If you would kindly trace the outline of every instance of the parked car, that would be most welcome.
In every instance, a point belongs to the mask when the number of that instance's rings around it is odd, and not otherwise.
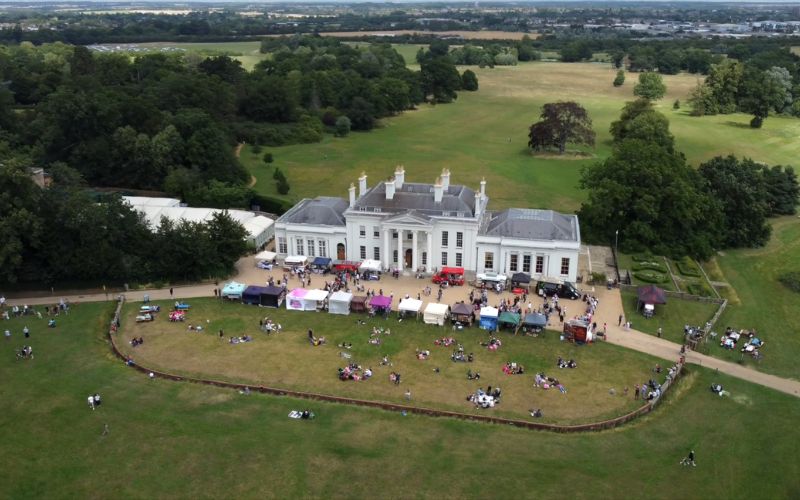
[[[581,292],[577,289],[573,283],[564,281],[565,282],[538,281],[537,286],[537,294],[548,296],[548,297],[556,295],[560,298],[572,299],[573,300],[581,298],[582,296]]]

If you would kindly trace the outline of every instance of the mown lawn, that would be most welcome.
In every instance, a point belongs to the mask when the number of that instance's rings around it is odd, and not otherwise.
[[[407,181],[432,182],[444,167],[452,171],[451,182],[477,188],[481,178],[486,177],[492,208],[519,207],[549,208],[569,212],[578,208],[585,195],[578,187],[580,168],[609,155],[611,150],[609,124],[618,117],[623,104],[631,98],[636,75],[630,73],[623,87],[615,88],[611,84],[616,72],[609,65],[596,63],[576,64],[539,62],[521,64],[515,67],[470,68],[478,74],[480,86],[479,92],[460,92],[457,102],[444,105],[421,105],[418,109],[383,121],[379,129],[365,133],[354,133],[345,138],[326,136],[322,143],[269,148],[275,155],[276,163],[287,174],[294,199],[324,195],[345,197],[350,183],[355,182],[361,171],[367,171],[370,186],[390,176],[397,164],[405,165]],[[669,93],[657,106],[669,119],[679,148],[694,166],[717,155],[738,154],[771,164],[791,164],[800,150],[800,143],[793,139],[800,133],[800,119],[770,117],[761,130],[752,130],[747,125],[750,117],[742,114],[696,118],[690,116],[684,102],[698,80],[694,75],[664,76]],[[527,128],[537,120],[542,104],[559,100],[575,100],[585,106],[593,120],[598,142],[591,159],[540,158],[531,156],[527,148]],[[269,195],[274,188],[272,178],[260,178],[256,166],[250,165],[259,181],[255,188]],[[677,98],[685,105],[673,111],[672,104]]]
[[[229,390],[147,378],[113,358],[101,332],[111,312],[111,304],[81,304],[52,331],[29,321],[36,359],[16,362],[13,353],[23,321],[3,323],[17,333],[12,341],[0,343],[0,440],[3,444],[0,493],[4,498],[169,497],[200,498],[241,497],[464,497],[621,497],[630,493],[649,498],[795,498],[800,488],[800,463],[796,457],[798,399],[695,367],[654,414],[616,431],[575,435],[561,435],[446,419],[439,419],[254,394],[245,397]],[[311,422],[287,419],[289,410],[310,408],[319,416]],[[86,405],[86,395],[96,392],[103,396],[103,405],[93,413]],[[687,469],[677,463],[691,449],[696,450],[698,467]],[[713,395],[706,388],[717,381],[733,394],[725,399]],[[111,432],[102,436],[105,423]]]
[[[767,344],[762,350],[763,360],[755,364],[748,356],[743,358],[738,349],[730,351],[715,345],[709,346],[709,354],[750,365],[757,369],[786,377],[797,379],[799,375],[797,357],[800,352],[800,320],[797,313],[800,309],[800,295],[783,286],[778,280],[779,275],[787,271],[800,270],[800,222],[797,217],[785,217],[773,221],[773,236],[764,248],[725,251],[716,260],[725,278],[735,290],[740,303],[729,305],[718,324],[717,331],[723,332],[728,325],[736,329],[756,329],[760,336]]]
[[[655,305],[655,315],[648,319],[636,310],[637,304],[637,296],[635,291],[621,291],[624,311],[627,318],[632,324],[632,328],[653,335],[657,335],[658,328],[662,327],[662,338],[678,343],[683,343],[684,339],[683,331],[685,325],[702,326],[712,318],[718,307],[716,303],[680,299],[668,297],[666,305]]]
[[[368,319],[362,315],[339,316],[330,314],[269,309],[207,299],[194,301],[186,323],[199,322],[206,333],[191,333],[185,323],[169,323],[164,312],[154,323],[133,323],[139,303],[130,303],[125,310],[126,322],[119,345],[140,364],[161,370],[202,377],[386,402],[405,402],[405,390],[412,392],[411,404],[467,413],[486,413],[465,400],[479,387],[502,387],[502,404],[490,411],[494,415],[527,420],[531,408],[547,408],[546,422],[580,423],[618,416],[641,406],[631,398],[609,396],[612,387],[619,393],[651,378],[650,370],[661,360],[603,343],[581,346],[560,342],[558,332],[550,331],[537,338],[517,336],[503,330],[497,335],[504,345],[493,353],[478,343],[490,338],[485,331],[475,328],[457,332],[411,320],[398,321],[394,314],[388,319]],[[337,377],[337,369],[352,361],[373,369],[375,376],[371,380],[342,382]],[[456,347],[434,346],[434,340],[450,335],[464,346],[465,353],[474,353],[474,363],[453,362],[450,358]],[[539,371],[556,378],[568,389],[566,395],[554,390],[534,390],[534,376]],[[283,325],[284,333],[269,336],[260,332],[258,322],[264,315]],[[232,345],[218,337],[219,328],[228,336],[250,335],[255,339],[251,343]],[[381,335],[382,345],[368,344],[373,327],[389,328],[391,335]],[[525,367],[526,374],[508,375],[501,371],[506,362],[515,362]],[[327,345],[312,347],[307,340],[308,328],[327,339]],[[577,361],[578,369],[559,369],[556,365],[558,356]],[[401,385],[395,385],[387,378],[392,371],[401,373]],[[126,343],[133,337],[143,337],[144,345],[133,348]],[[469,381],[466,376],[468,369],[481,374],[481,381]],[[431,354],[428,360],[417,360],[416,350],[429,350]],[[380,366],[382,355],[388,355],[392,367]],[[343,342],[352,343],[352,350],[336,347]],[[342,351],[352,356],[349,361],[340,357]],[[367,324],[356,323],[363,318]]]

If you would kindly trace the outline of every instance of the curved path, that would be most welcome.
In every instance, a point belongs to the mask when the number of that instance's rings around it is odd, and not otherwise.
[[[668,360],[671,364],[680,357],[680,345],[636,330],[627,331],[617,326],[618,316],[623,310],[621,296],[618,289],[608,290],[599,287],[594,293],[600,301],[596,317],[598,324],[608,323],[608,342]],[[692,351],[686,351],[686,362],[717,370],[728,375],[780,391],[800,398],[800,381],[778,377],[737,364]],[[213,296],[215,285],[211,283],[173,288],[174,296],[170,296],[169,288],[156,290],[132,291],[125,294],[129,301],[141,301],[146,293],[153,300],[181,299]],[[376,289],[383,288],[384,294],[394,293],[396,298],[408,294],[415,297],[429,282],[409,277],[402,277],[398,279],[386,278],[377,282],[369,282],[366,286]],[[237,264],[237,275],[233,278],[241,283],[262,284],[271,275],[277,279],[281,279],[283,271],[264,271],[255,267],[252,257],[243,257]],[[117,292],[64,296],[71,302],[94,302],[116,299]],[[466,299],[470,287],[453,287],[444,291],[443,303],[451,303]],[[40,305],[57,303],[59,296],[8,299],[8,304],[19,304]],[[327,276],[312,275],[312,287],[322,287]],[[566,302],[566,306],[571,309],[567,315],[574,314],[580,305]],[[301,284],[293,277],[290,281],[290,289]],[[423,297],[423,302],[434,301],[435,296]],[[497,296],[493,294],[489,297],[491,302],[498,301]]]

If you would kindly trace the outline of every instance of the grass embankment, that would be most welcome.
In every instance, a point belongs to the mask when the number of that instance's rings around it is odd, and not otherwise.
[[[650,416],[616,431],[575,435],[562,435],[453,420],[410,416],[369,409],[260,395],[242,396],[233,391],[162,380],[150,380],[113,358],[101,333],[112,310],[110,304],[80,304],[51,331],[40,322],[14,320],[4,323],[16,336],[0,346],[0,439],[5,460],[0,468],[0,494],[4,497],[93,497],[110,491],[119,497],[280,497],[407,496],[438,497],[528,496],[533,492],[542,497],[583,496],[620,497],[631,491],[650,498],[793,497],[799,488],[800,466],[796,458],[798,399],[696,368],[659,410]],[[12,349],[22,343],[19,332],[24,323],[30,323],[35,360],[15,361]],[[287,419],[289,410],[311,408],[319,417],[310,422]],[[698,467],[689,470],[677,464],[690,448],[697,452]],[[714,380],[733,393],[729,399],[713,396],[706,388]],[[103,396],[103,406],[93,412],[86,407],[86,396],[97,391]],[[757,476],[741,473],[744,461]],[[109,424],[109,435],[102,436],[104,424]],[[619,464],[636,464],[635,471]],[[602,352],[591,347],[586,354]]]
[[[688,324],[694,326],[702,326],[713,317],[719,305],[711,302],[704,302],[667,297],[667,305],[655,305],[655,315],[649,319],[645,318],[637,309],[637,294],[633,291],[621,291],[625,315],[631,322],[634,329],[653,335],[657,335],[658,328],[662,327],[662,338],[678,343],[684,343],[684,326]]]

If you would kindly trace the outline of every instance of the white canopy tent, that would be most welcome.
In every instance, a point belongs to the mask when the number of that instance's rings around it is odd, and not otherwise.
[[[307,308],[305,297],[308,293],[308,290],[301,288],[295,288],[288,293],[285,301],[287,310],[296,310],[300,311],[309,310],[313,310],[317,307],[313,301],[311,308]]]
[[[350,311],[350,303],[352,300],[353,295],[349,293],[340,290],[330,295],[329,300],[329,307],[328,312],[332,314],[336,314],[349,315]]]
[[[444,325],[449,311],[449,307],[447,304],[435,303],[429,303],[425,309],[423,319],[426,324],[435,324],[440,326]]]
[[[317,289],[308,290],[308,291],[304,298],[306,305],[305,310],[316,310],[321,309],[325,300],[329,295],[328,291]]]
[[[277,254],[273,252],[265,250],[254,255],[254,258],[256,262],[261,261],[271,261],[276,258]]]
[[[416,316],[418,316],[422,307],[423,301],[411,298],[405,298],[400,301],[398,307],[398,311],[402,314],[413,314]]]
[[[301,267],[306,265],[308,260],[306,256],[287,256],[284,260],[284,266],[290,268],[297,267]]]
[[[375,272],[379,272],[382,270],[381,261],[367,259],[363,261],[359,267],[359,271],[363,273],[364,272],[374,271]]]

